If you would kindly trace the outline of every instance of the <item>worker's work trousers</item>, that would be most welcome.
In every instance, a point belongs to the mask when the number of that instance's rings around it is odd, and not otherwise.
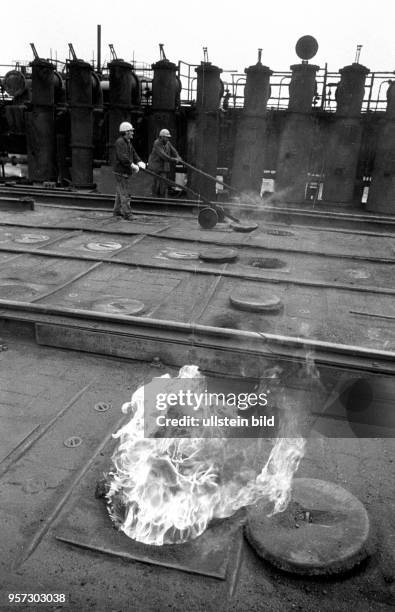
[[[152,195],[162,197],[167,197],[168,193],[168,184],[164,179],[168,179],[168,174],[169,173],[165,172],[158,173],[158,177],[154,177],[152,188]]]
[[[129,183],[129,175],[115,174],[116,184],[116,188],[115,201],[113,210],[113,214],[118,214],[122,216],[127,216],[133,213],[130,206]]]

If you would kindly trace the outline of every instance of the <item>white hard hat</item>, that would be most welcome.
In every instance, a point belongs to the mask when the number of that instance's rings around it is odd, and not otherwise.
[[[169,137],[170,139],[171,135],[168,129],[163,129],[159,132],[159,136],[162,137],[162,136]]]
[[[124,121],[126,122],[122,122],[119,127],[119,132],[125,132],[130,130],[134,130],[134,129],[131,123]]]

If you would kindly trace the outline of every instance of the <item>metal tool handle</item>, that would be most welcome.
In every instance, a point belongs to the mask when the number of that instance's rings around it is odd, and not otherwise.
[[[162,176],[151,170],[148,167],[144,169],[145,172],[154,177],[162,180],[169,185],[175,187],[179,188],[181,186],[176,183],[176,182],[172,180]],[[204,202],[205,205],[210,206],[211,206],[208,200],[204,198],[198,193],[189,187],[186,186],[182,187],[182,188],[189,192]]]
[[[212,203],[208,200],[189,187],[185,186],[183,188],[187,191],[199,198],[205,205],[217,211],[216,205]],[[179,185],[173,181],[154,172],[148,168],[146,168],[143,170],[152,176],[160,179],[164,181],[169,185],[179,187]],[[229,214],[226,210],[221,207],[224,216],[237,223],[240,223],[239,219]]]
[[[220,181],[215,177],[206,172],[203,171],[186,162],[183,160],[181,160],[181,163],[192,170],[212,180],[216,183],[221,185],[240,196],[242,195],[248,199],[255,204],[256,202],[251,198],[247,195],[243,194],[239,191],[234,188],[226,183],[222,181]]]

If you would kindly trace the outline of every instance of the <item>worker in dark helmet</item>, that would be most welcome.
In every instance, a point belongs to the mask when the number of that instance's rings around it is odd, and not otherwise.
[[[113,167],[116,183],[116,190],[115,201],[112,216],[129,220],[133,218],[132,211],[130,206],[129,185],[129,180],[131,175],[137,173],[140,169],[145,169],[146,165],[140,158],[136,152],[131,142],[134,134],[134,128],[130,123],[125,121],[120,124],[119,129],[120,135],[115,144],[115,151]]]
[[[152,190],[153,195],[162,197],[166,197],[168,192],[168,184],[165,179],[170,179],[171,163],[182,162],[181,158],[177,151],[170,142],[171,135],[168,129],[162,129],[159,134],[159,137],[154,141],[152,151],[149,157],[148,164],[148,169],[158,175],[153,181]]]

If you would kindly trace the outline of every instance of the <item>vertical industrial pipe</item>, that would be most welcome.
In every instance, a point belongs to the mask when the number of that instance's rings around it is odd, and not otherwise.
[[[244,69],[247,76],[244,94],[244,109],[237,128],[233,161],[232,178],[232,186],[239,191],[250,190],[260,193],[264,167],[264,162],[266,127],[266,110],[267,102],[270,96],[270,78],[272,71],[261,63],[260,58],[257,64]]]
[[[90,64],[80,59],[76,59],[68,63],[70,116],[71,128],[72,182],[75,187],[84,188],[93,188],[93,105],[92,68]]]
[[[154,139],[158,137],[159,131],[163,128],[167,128],[171,132],[173,145],[176,145],[176,135],[177,137],[175,112],[178,105],[181,85],[177,75],[177,65],[166,59],[162,59],[152,65],[154,73],[152,84],[152,112],[149,122],[149,148],[151,148]]]
[[[330,127],[331,131],[329,141],[326,147],[324,170],[323,200],[329,202],[343,203],[350,204],[356,199],[360,201],[362,190],[357,190],[356,179],[357,167],[361,144],[362,131],[361,120],[361,110],[363,101],[365,81],[369,69],[357,63],[354,63],[340,70],[341,78],[335,94],[337,105],[334,122]]]
[[[367,205],[366,207],[369,211],[382,213],[395,214],[395,153],[394,149],[395,135],[395,82],[391,82],[387,92],[387,107],[384,122],[379,132],[372,176],[372,182],[369,191]]]
[[[132,108],[133,110],[132,99],[133,89],[139,86],[131,64],[121,59],[115,59],[108,64],[109,72],[109,106],[108,129],[108,156],[111,164],[113,158],[114,150],[114,144],[119,135],[119,126],[122,121],[131,121],[132,117]]]
[[[101,74],[101,26],[99,23],[97,26],[97,70],[98,74]]]
[[[194,151],[195,164],[198,168],[211,175],[216,177],[217,171],[219,124],[219,109],[223,86],[220,77],[222,70],[208,62],[201,62],[200,66],[196,68],[197,75],[196,124],[195,153]],[[201,194],[205,199],[216,199],[215,182],[197,173],[191,173],[191,188]]]
[[[311,114],[312,100],[316,90],[316,73],[320,66],[304,63],[291,66],[292,76],[289,86],[289,104],[284,128],[281,134],[276,172],[275,188],[278,195],[286,201],[303,202],[305,199],[311,155],[314,139],[314,133],[315,121]]]
[[[54,99],[55,91],[55,67],[52,63],[37,57],[31,64],[32,70],[32,108],[26,115],[26,125],[28,168],[29,178],[33,181],[55,181],[57,177],[56,162],[55,113]]]

